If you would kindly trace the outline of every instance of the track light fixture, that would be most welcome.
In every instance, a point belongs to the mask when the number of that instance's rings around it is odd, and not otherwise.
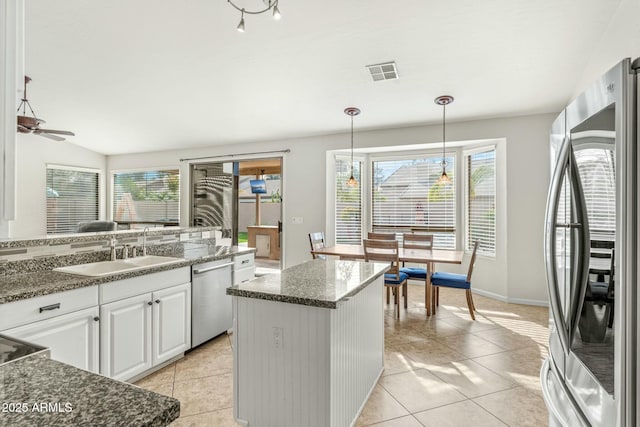
[[[237,6],[232,0],[226,0],[232,7],[241,12],[241,19],[237,27],[236,27],[239,32],[244,32],[245,28],[244,15],[247,14],[254,15],[258,15],[272,10],[272,15],[275,20],[280,20],[281,14],[278,8],[278,0],[262,0],[266,7],[260,10],[250,11],[252,10],[246,10],[245,8]]]

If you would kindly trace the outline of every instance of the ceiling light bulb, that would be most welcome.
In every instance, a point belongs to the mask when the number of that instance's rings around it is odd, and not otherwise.
[[[273,18],[276,20],[280,20],[281,18],[281,14],[276,4],[273,8]]]
[[[242,11],[241,19],[237,27],[237,30],[240,32],[245,32],[244,14],[244,8]]]
[[[346,184],[349,187],[356,187],[357,185],[357,181],[354,177],[352,174]]]
[[[452,182],[450,178],[447,174],[445,169],[443,169],[442,173],[437,182],[437,184],[451,184],[451,182]]]

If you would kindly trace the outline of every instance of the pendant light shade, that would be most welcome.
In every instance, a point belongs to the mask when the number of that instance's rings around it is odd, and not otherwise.
[[[441,105],[443,108],[442,130],[443,134],[442,141],[442,159],[441,164],[442,168],[442,172],[437,182],[439,184],[451,184],[451,180],[446,171],[447,164],[446,159],[445,147],[446,137],[446,106],[453,102],[454,98],[448,95],[444,95],[436,98],[434,101],[437,105]]]
[[[355,107],[349,107],[344,110],[344,113],[351,117],[351,164],[350,162],[351,168],[351,173],[350,177],[347,182],[346,185],[350,187],[354,187],[358,185],[358,183],[354,176],[353,157],[353,147],[354,149],[353,138],[354,133],[353,130],[353,117],[360,114],[361,110]]]

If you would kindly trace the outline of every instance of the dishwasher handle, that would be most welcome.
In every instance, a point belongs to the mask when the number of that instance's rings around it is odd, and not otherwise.
[[[234,265],[234,262],[231,262],[227,263],[215,266],[205,268],[201,269],[193,269],[193,274],[197,275],[200,274],[223,268]]]

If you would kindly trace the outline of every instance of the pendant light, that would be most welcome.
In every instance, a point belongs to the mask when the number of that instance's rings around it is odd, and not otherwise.
[[[443,109],[443,117],[442,130],[443,134],[442,141],[442,159],[441,163],[442,169],[442,173],[437,182],[439,184],[451,184],[451,180],[446,171],[447,164],[445,155],[446,125],[446,106],[453,102],[454,98],[448,95],[444,95],[436,98],[434,101],[437,105],[442,105]]]
[[[353,159],[353,150],[354,146],[353,141],[353,117],[360,114],[361,110],[355,107],[349,107],[344,110],[344,113],[351,117],[351,173],[350,177],[347,182],[346,185],[350,187],[355,187],[358,183],[354,176]]]

